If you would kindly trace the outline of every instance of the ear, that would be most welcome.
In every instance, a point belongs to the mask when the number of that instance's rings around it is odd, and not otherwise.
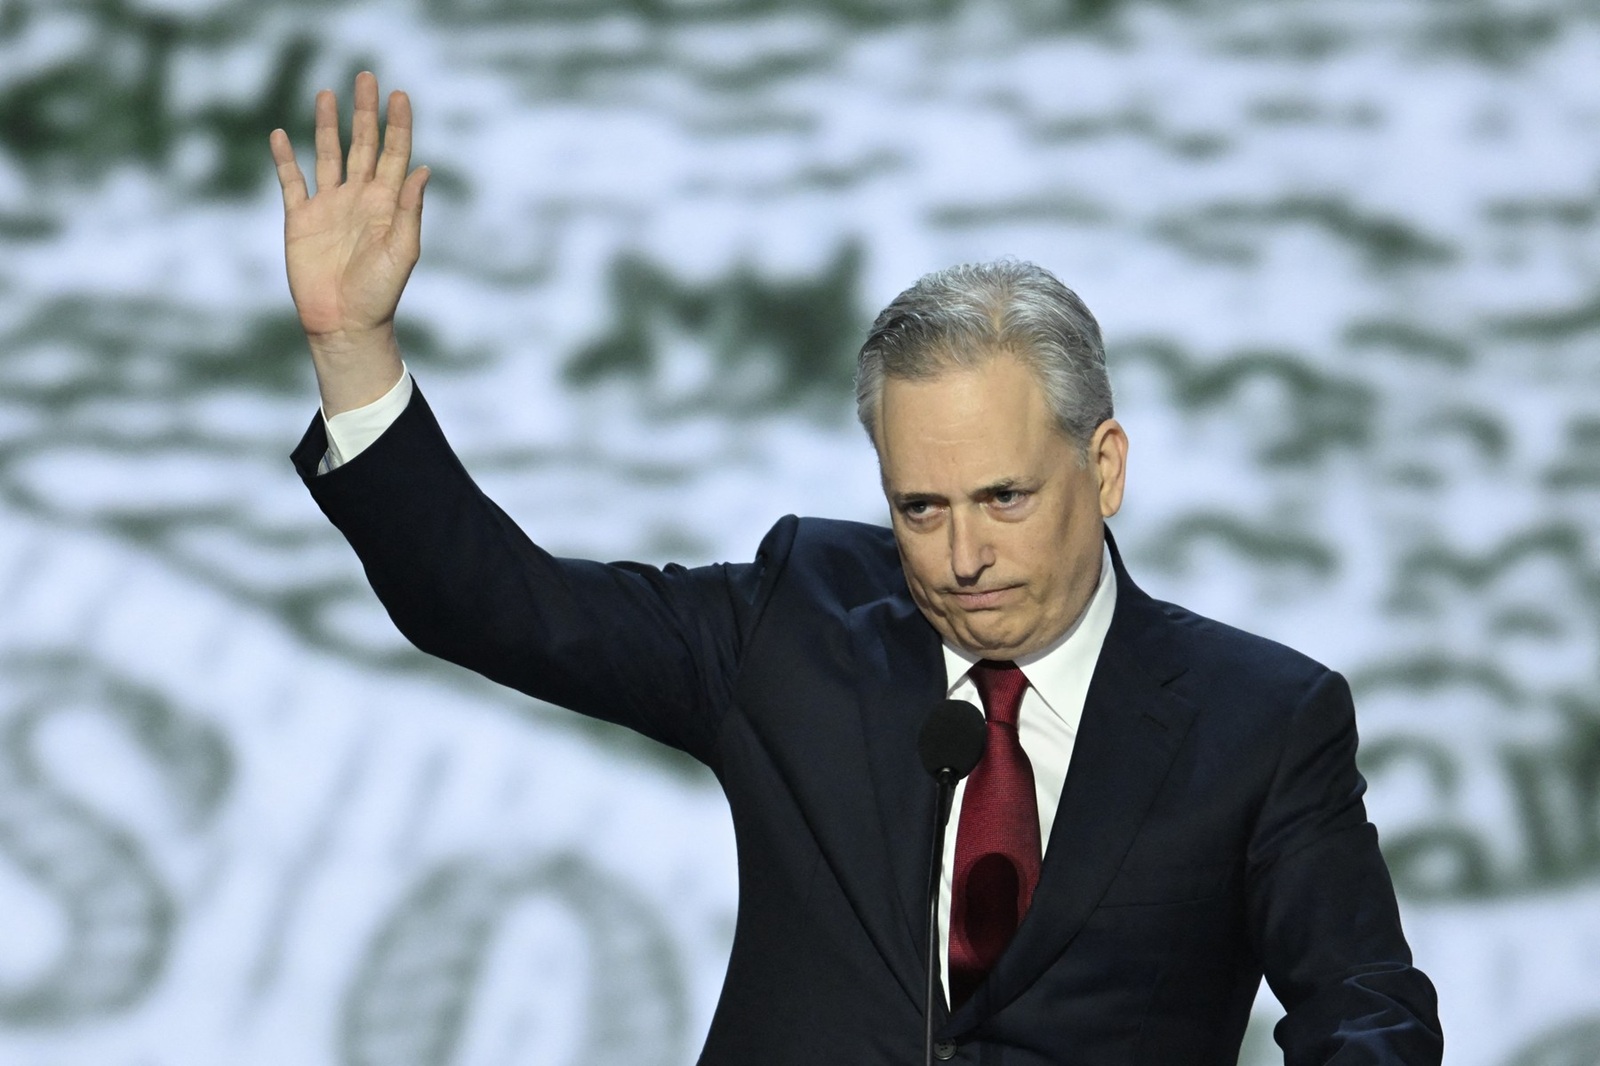
[[[1109,419],[1099,425],[1089,441],[1088,459],[1096,474],[1101,515],[1104,519],[1115,515],[1121,507],[1124,491],[1128,444],[1127,434],[1116,420]]]

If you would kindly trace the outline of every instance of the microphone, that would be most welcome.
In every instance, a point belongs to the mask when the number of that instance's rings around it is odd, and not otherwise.
[[[938,935],[938,904],[945,830],[952,805],[955,784],[972,771],[982,757],[987,738],[986,722],[982,712],[969,701],[946,700],[935,706],[926,720],[919,736],[918,749],[924,767],[937,784],[933,840],[928,882],[927,973],[924,1008],[925,1018],[924,1065],[932,1066],[934,1059],[934,1011],[939,940]]]
[[[972,702],[961,700],[945,700],[936,706],[926,720],[919,736],[918,751],[926,771],[940,784],[953,784],[968,775],[981,759],[986,743],[986,724],[982,713]]]

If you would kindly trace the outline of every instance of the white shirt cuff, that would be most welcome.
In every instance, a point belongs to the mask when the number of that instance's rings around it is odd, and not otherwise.
[[[353,459],[372,444],[396,420],[409,404],[413,391],[412,377],[402,363],[402,375],[393,387],[380,398],[367,405],[329,417],[323,411],[323,418],[327,440],[327,449],[319,466],[318,473],[326,473]]]

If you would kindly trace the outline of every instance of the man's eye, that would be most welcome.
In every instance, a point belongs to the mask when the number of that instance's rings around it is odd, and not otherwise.
[[[1002,490],[995,493],[992,497],[992,502],[1003,508],[1012,506],[1024,499],[1024,494],[1017,490]]]
[[[911,501],[902,505],[902,513],[907,519],[918,520],[928,517],[933,511],[932,505],[925,501]]]

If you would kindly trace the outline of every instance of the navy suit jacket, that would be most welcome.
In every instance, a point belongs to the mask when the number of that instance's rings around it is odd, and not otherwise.
[[[921,723],[945,690],[939,636],[911,601],[890,530],[861,524],[785,517],[765,536],[753,563],[688,568],[556,559],[538,548],[470,481],[418,392],[403,416],[355,461],[316,477],[325,441],[317,419],[294,457],[317,502],[353,545],[394,622],[417,646],[544,700],[629,727],[690,754],[714,771],[730,802],[739,856],[739,909],[728,974],[700,1062],[712,1066],[884,1066],[920,1061],[926,893],[934,787],[915,753]],[[1275,1033],[1289,1064],[1437,1064],[1442,1050],[1432,985],[1412,964],[1375,832],[1364,815],[1352,705],[1344,679],[1296,652],[1147,597],[1129,579],[1113,546],[1118,605],[1092,680],[1033,905],[985,984],[953,1016],[939,1008],[938,1035],[956,1045],[954,1061],[999,1066],[1232,1065],[1263,972],[1288,1013]]]

